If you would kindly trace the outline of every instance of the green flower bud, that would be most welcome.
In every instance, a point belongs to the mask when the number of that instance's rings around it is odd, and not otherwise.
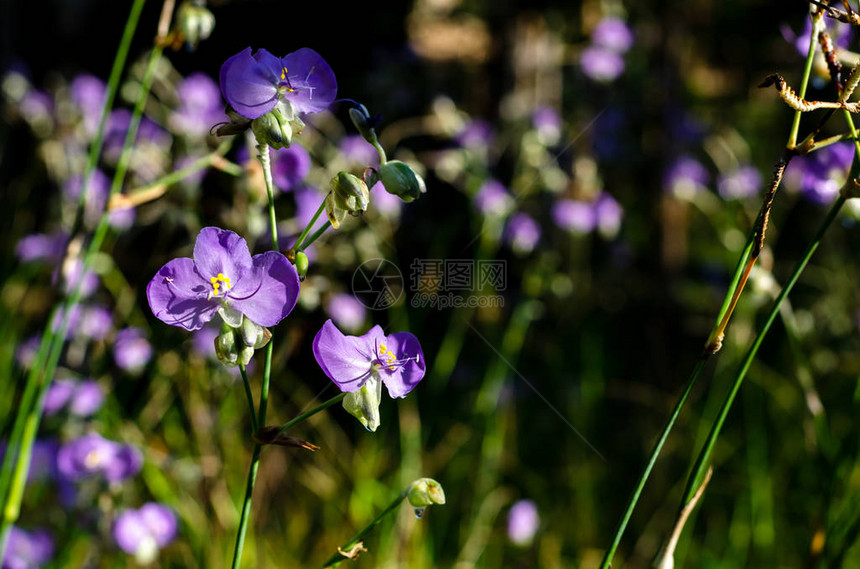
[[[253,120],[251,126],[253,132],[258,142],[262,144],[266,144],[274,149],[285,148],[290,146],[293,133],[290,123],[276,107],[272,111]]]
[[[215,16],[205,7],[205,3],[201,0],[186,0],[179,7],[177,11],[176,22],[176,32],[177,36],[176,41],[180,42],[184,41],[192,50],[196,48],[199,42],[208,38],[211,34],[215,25]]]
[[[271,332],[266,328],[259,325],[244,316],[241,327],[239,329],[244,345],[250,347],[256,350],[265,346],[270,340],[272,336]]]
[[[434,504],[444,505],[446,502],[444,491],[440,483],[430,478],[420,478],[412,483],[407,495],[408,500],[415,510],[416,517],[422,517],[427,507]]]
[[[370,195],[364,180],[352,174],[341,171],[331,181],[330,186],[331,190],[326,199],[326,211],[333,228],[338,229],[346,214],[356,216],[365,211],[369,205]]]
[[[240,365],[248,365],[254,353],[255,349],[253,345],[247,345],[244,337],[243,328],[235,328],[226,323],[222,323],[221,330],[214,342],[217,359],[226,366],[231,367]],[[266,341],[271,338],[270,332]]]
[[[303,281],[307,274],[309,267],[309,260],[306,254],[302,251],[295,252],[295,267],[298,273],[300,280]]]
[[[358,106],[349,109],[349,114],[352,121],[359,133],[365,140],[371,144],[376,145],[378,141],[374,128],[379,120],[379,116],[371,117],[367,109],[364,105],[358,104]]]
[[[346,411],[358,419],[367,430],[374,432],[380,424],[379,407],[381,400],[382,386],[382,382],[375,378],[370,378],[362,388],[354,392],[347,393],[342,402],[342,405]]]
[[[410,167],[401,161],[393,160],[387,162],[379,167],[378,171],[378,175],[386,191],[391,194],[395,195],[405,202],[410,202],[417,198],[422,194],[426,192],[426,187],[423,179]]]

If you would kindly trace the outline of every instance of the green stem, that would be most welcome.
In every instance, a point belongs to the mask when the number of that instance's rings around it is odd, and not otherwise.
[[[295,251],[303,250],[302,244],[310,231],[325,208],[326,198],[324,198],[318,209],[310,221],[299,236],[292,248]]]
[[[368,533],[387,515],[396,509],[399,505],[407,496],[410,488],[408,486],[401,494],[397,496],[389,506],[364,528],[356,534],[343,546],[339,549],[345,552],[356,545]],[[339,563],[347,559],[347,558],[339,552],[331,557],[322,567],[328,567]]]
[[[253,449],[252,457],[246,483],[246,488],[234,550],[234,554],[231,569],[237,569],[240,567],[241,559],[251,511],[253,490],[259,466],[259,460],[262,448],[261,445],[255,443]]]
[[[313,243],[327,230],[331,227],[331,223],[328,221],[323,225],[313,234],[309,237],[299,250],[302,251]]]
[[[272,439],[276,439],[279,437],[289,429],[316,414],[341,401],[346,396],[346,392],[342,392],[323,403],[299,415],[293,419],[282,425],[277,433]]]
[[[240,364],[239,368],[242,376],[247,400],[249,405],[252,434],[256,433],[258,429],[256,413],[257,413],[255,406],[250,383],[245,366]]]
[[[802,100],[805,96],[811,74],[817,45],[817,33],[818,25],[824,14],[817,12],[811,15],[812,25],[812,32],[810,36],[810,42],[804,68],[802,79],[797,94]],[[796,146],[802,112],[797,110],[794,115],[788,140],[787,148],[792,151]]]

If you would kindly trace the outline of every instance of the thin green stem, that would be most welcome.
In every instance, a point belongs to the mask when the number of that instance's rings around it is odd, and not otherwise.
[[[252,435],[256,433],[258,429],[257,420],[257,411],[255,407],[253,396],[250,383],[245,366],[240,364],[239,368],[243,379],[243,383],[247,400],[249,405]]]
[[[383,518],[396,509],[409,493],[409,486],[404,491],[393,500],[391,504],[387,507],[372,521],[364,528],[357,533],[338,550],[346,552],[358,544],[361,539],[372,530],[375,526],[379,524]],[[327,567],[335,565],[347,559],[347,558],[339,552],[331,557],[322,567]]]
[[[281,426],[279,430],[273,438],[276,439],[279,437],[289,429],[318,413],[339,402],[346,396],[346,392],[342,392],[321,404],[299,415]]]
[[[253,448],[252,457],[247,478],[245,494],[243,502],[234,550],[234,554],[231,569],[239,569],[246,536],[248,523],[249,523],[253,491],[259,466],[259,462],[262,446],[255,443]]]
[[[309,246],[315,242],[322,234],[331,227],[331,223],[328,221],[323,225],[313,234],[308,238],[299,250],[303,251]]]
[[[325,208],[326,201],[325,197],[319,207],[310,221],[305,227],[292,248],[295,251],[303,250],[302,244],[310,231],[324,210]]]
[[[258,153],[258,158],[262,167],[267,194],[269,207],[268,207],[272,245],[274,252],[279,250],[277,241],[278,237],[276,212],[274,206],[273,179],[272,180],[270,153],[269,146],[262,142],[258,141],[257,147]]]
[[[804,98],[808,85],[814,61],[817,44],[817,30],[823,14],[819,12],[815,12],[810,16],[812,21],[812,32],[810,36],[810,42],[806,59],[802,78],[797,94],[802,99]],[[802,112],[797,110],[794,115],[788,140],[787,148],[792,151],[796,146]]]

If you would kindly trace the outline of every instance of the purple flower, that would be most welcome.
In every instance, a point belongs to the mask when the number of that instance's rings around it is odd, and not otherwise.
[[[509,213],[514,206],[513,199],[511,195],[502,183],[494,179],[487,179],[479,189],[474,198],[474,204],[481,213],[488,216],[494,216],[503,217]]]
[[[232,108],[246,118],[255,119],[271,111],[281,99],[289,102],[297,113],[314,113],[324,110],[335,100],[337,89],[336,79],[330,67],[318,53],[309,48],[302,48],[279,59],[263,48],[253,54],[249,47],[230,58],[222,66],[220,72],[220,83],[222,94]]]
[[[618,78],[624,70],[625,65],[622,57],[616,52],[606,48],[598,46],[592,46],[583,50],[580,56],[580,63],[583,73],[588,77],[595,81],[608,83]]]
[[[32,365],[35,359],[41,340],[41,334],[37,334],[27,338],[18,345],[15,352],[15,357],[18,364],[24,369],[29,369]]]
[[[339,327],[352,331],[361,327],[365,320],[366,316],[366,309],[363,303],[350,294],[340,293],[331,296],[325,306],[325,309],[328,314]]]
[[[57,467],[60,474],[72,482],[100,476],[111,482],[121,481],[137,474],[142,466],[143,458],[139,450],[130,445],[126,445],[109,440],[96,433],[91,433],[70,441],[60,448],[57,455]]]
[[[392,218],[398,217],[402,209],[404,202],[396,195],[386,191],[384,186],[381,181],[375,184],[371,189],[373,195],[372,202],[374,208],[380,213],[387,217]]]
[[[560,199],[553,206],[551,214],[556,225],[561,229],[575,233],[583,234],[591,232],[595,227],[597,222],[594,209],[590,203],[571,199]]]
[[[80,109],[85,131],[90,136],[94,135],[97,129],[106,97],[106,85],[101,79],[89,74],[77,75],[70,85],[70,98]]]
[[[349,135],[342,138],[339,143],[339,149],[346,159],[352,162],[362,165],[376,165],[379,161],[379,155],[376,149],[360,135]]]
[[[117,332],[113,350],[114,360],[118,367],[130,373],[135,374],[141,372],[151,359],[153,352],[152,346],[147,339],[143,330],[136,327],[128,327]]]
[[[595,216],[597,228],[600,234],[608,238],[614,237],[618,232],[620,226],[623,213],[621,208],[617,201],[607,192],[602,191],[594,204]]]
[[[851,143],[846,142],[831,145],[813,153],[796,158],[789,166],[786,173],[786,182],[799,187],[803,197],[812,202],[821,205],[831,203],[844,183],[853,158],[854,148]]]
[[[391,398],[401,398],[406,396],[424,376],[425,370],[424,356],[417,338],[409,332],[400,332],[386,336],[380,326],[375,326],[362,336],[346,336],[328,319],[313,339],[313,350],[316,360],[327,376],[343,391],[348,393],[343,403],[346,410],[358,418],[368,430],[375,431],[379,424],[378,408],[384,383]]]
[[[537,531],[540,521],[538,511],[535,503],[531,500],[519,500],[511,508],[508,515],[508,521],[507,530],[509,539],[514,543],[518,545],[528,545],[533,539]]]
[[[305,186],[298,189],[293,193],[296,207],[295,218],[300,229],[304,229],[311,220],[319,208],[326,196],[326,194],[313,187]],[[317,221],[317,224],[322,223],[326,216],[324,212]]]
[[[27,531],[13,525],[9,530],[7,546],[2,562],[2,569],[37,569],[48,563],[52,558],[54,550],[54,544],[51,535],[44,530]]]
[[[71,414],[81,417],[90,416],[100,409],[104,401],[105,394],[102,388],[95,380],[87,379],[79,382],[71,379],[61,378],[53,381],[46,395],[44,406],[44,412],[48,415],[54,414],[67,406]]]
[[[113,322],[111,311],[105,307],[96,305],[82,307],[79,324],[79,331],[82,336],[88,339],[96,341],[104,339],[108,334],[112,328]]]
[[[284,192],[292,190],[300,184],[311,170],[311,158],[307,151],[301,144],[294,143],[290,146],[272,151],[271,155],[273,180],[278,189]]]
[[[168,507],[160,503],[150,502],[137,509],[126,509],[117,518],[113,527],[113,534],[117,544],[123,551],[134,556],[139,564],[147,564],[153,562],[159,550],[173,541],[177,535],[178,525],[176,514]]]
[[[465,148],[486,148],[490,146],[494,140],[495,134],[492,126],[489,122],[479,119],[475,119],[466,123],[463,128],[456,137],[458,144]]]
[[[53,123],[54,102],[48,94],[36,89],[30,89],[25,94],[20,101],[18,110],[23,118],[38,132],[45,135],[49,134]]]
[[[540,239],[541,231],[540,227],[536,221],[526,213],[520,212],[511,217],[506,227],[504,235],[506,242],[517,252],[523,254],[528,254],[534,249]]]
[[[16,246],[16,256],[22,261],[44,261],[51,265],[55,265],[59,263],[65,254],[69,236],[65,231],[60,231],[50,234],[32,234],[24,237],[19,240]]]
[[[223,119],[224,111],[219,88],[216,82],[204,73],[197,72],[189,75],[177,86],[177,92],[179,99],[179,106],[170,118],[170,125],[175,131],[191,137],[205,138],[213,125]]]
[[[758,170],[753,166],[749,165],[745,165],[730,173],[726,174],[720,176],[717,182],[718,193],[725,199],[740,199],[754,196],[761,186],[762,181],[762,177]]]
[[[784,39],[790,43],[792,43],[799,54],[804,56],[808,53],[812,31],[812,21],[807,15],[804,19],[804,25],[800,34],[795,33],[788,24],[783,24],[780,29]],[[825,19],[831,26],[828,31],[832,38],[836,46],[844,49],[849,46],[851,39],[851,25]],[[824,26],[820,29],[824,30]]]
[[[546,106],[535,109],[532,115],[532,126],[537,132],[540,139],[544,144],[551,145],[557,143],[561,135],[562,129],[562,123],[561,118],[556,110],[551,107]]]
[[[619,54],[623,54],[632,46],[634,38],[630,29],[624,20],[616,17],[607,17],[600,20],[591,33],[591,37],[593,45],[605,48]]]
[[[701,191],[708,185],[710,178],[708,171],[700,162],[688,156],[680,156],[668,169],[663,178],[663,186],[664,190],[671,193],[677,197],[688,199]]]
[[[298,297],[300,286],[297,271],[281,253],[270,251],[252,257],[245,241],[234,232],[213,227],[205,227],[200,231],[194,247],[193,258],[179,258],[171,260],[158,271],[147,287],[147,298],[155,316],[168,324],[190,330],[197,330],[219,313],[227,324],[236,327],[241,326],[241,314],[263,327],[274,326],[291,312]]]
[[[27,473],[27,482],[46,480],[53,477],[56,472],[56,463],[58,448],[56,441],[49,439],[36,439],[33,444],[29,469]],[[4,457],[7,447],[6,442],[0,442],[0,461]]]

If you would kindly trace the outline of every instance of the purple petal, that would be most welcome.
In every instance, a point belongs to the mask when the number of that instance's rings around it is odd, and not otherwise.
[[[333,72],[325,60],[316,52],[309,48],[302,48],[285,56],[282,61],[287,70],[287,77],[294,92],[286,94],[286,99],[291,102],[296,110],[301,113],[312,113],[324,110],[335,100],[337,89],[337,83]]]
[[[248,296],[236,298],[243,288],[232,291],[229,295],[232,307],[241,312],[252,321],[262,326],[274,326],[290,313],[296,304],[300,288],[298,273],[291,263],[281,253],[270,251],[253,257],[253,275],[246,276],[242,283],[250,279],[258,283],[253,292]]]
[[[53,415],[68,403],[75,389],[75,382],[70,379],[55,379],[51,384],[45,396],[43,407],[43,412],[47,415]]]
[[[316,335],[313,342],[313,351],[316,360],[327,376],[344,392],[354,392],[359,390],[370,376],[370,370],[372,362],[375,358],[375,349],[371,333],[376,331],[376,327],[362,337],[346,336],[338,330],[329,318]]]
[[[101,408],[104,401],[105,395],[104,391],[100,385],[95,380],[89,379],[81,382],[76,386],[70,400],[69,409],[71,413],[77,416],[84,417],[91,415]]]
[[[170,543],[176,536],[177,532],[177,519],[175,513],[168,507],[162,504],[153,502],[150,502],[145,504],[138,510],[141,518],[159,547],[164,547]]]
[[[385,346],[395,357],[397,361],[409,360],[391,370],[385,367],[380,370],[381,378],[392,398],[401,398],[406,396],[418,383],[424,377],[426,365],[423,352],[417,337],[408,332],[400,332],[387,336],[385,340]]]
[[[279,60],[264,50],[259,50],[254,58],[251,54],[251,48],[249,47],[227,60],[222,66],[220,72],[220,85],[223,96],[234,110],[249,119],[255,119],[272,110],[278,101],[277,82],[277,75],[280,71],[277,67],[269,68],[261,64],[260,60],[267,64],[272,64],[271,59]]]
[[[219,305],[218,300],[206,298],[212,286],[197,273],[194,261],[188,258],[178,258],[172,260],[159,270],[147,286],[146,292],[150,307],[154,315],[167,324],[184,328],[188,330],[198,330],[215,315]]]
[[[251,256],[245,240],[234,232],[214,227],[205,227],[199,232],[195,245],[193,254],[195,266],[201,277],[207,280],[221,273],[232,281],[234,286],[252,266]]]
[[[130,445],[122,445],[118,443],[112,443],[117,446],[111,459],[103,468],[105,479],[112,482],[117,481],[122,481],[135,475],[141,470],[143,463],[143,457],[140,451],[136,448]]]
[[[149,536],[149,532],[143,519],[138,510],[130,509],[122,512],[117,518],[113,528],[113,534],[117,544],[124,552],[131,554],[135,554],[142,541]]]

